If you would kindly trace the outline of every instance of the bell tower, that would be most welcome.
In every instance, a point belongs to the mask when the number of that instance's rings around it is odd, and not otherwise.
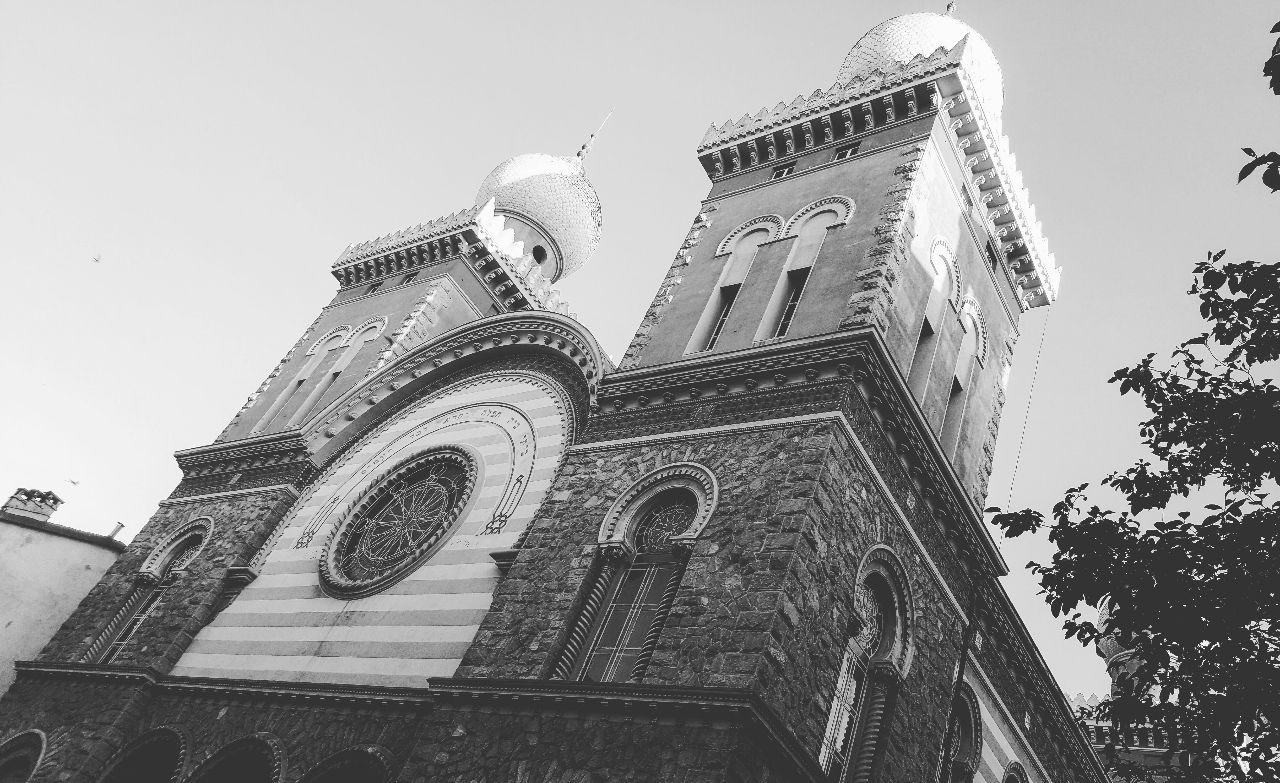
[[[711,186],[624,358],[616,368],[551,285],[589,260],[601,234],[600,204],[577,156],[518,155],[495,168],[464,211],[347,248],[331,267],[340,290],[215,442],[177,454],[185,478],[35,661],[19,662],[16,684],[0,701],[0,766],[70,783],[334,783],[341,780],[725,783],[1101,783],[1106,775],[998,580],[1008,569],[980,514],[1020,314],[1055,301],[1058,276],[1001,128],[1002,71],[981,35],[949,14],[909,14],[879,24],[854,44],[831,86],[709,129],[696,151]]]

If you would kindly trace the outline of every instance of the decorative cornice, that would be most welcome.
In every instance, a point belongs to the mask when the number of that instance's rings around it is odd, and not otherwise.
[[[475,207],[469,207],[455,213],[353,245],[349,245],[335,261],[332,266],[335,273],[361,262],[369,261],[411,249],[420,254],[424,248],[427,252],[427,260],[441,260],[446,256],[440,247],[422,248],[457,231],[469,223],[479,210]]]

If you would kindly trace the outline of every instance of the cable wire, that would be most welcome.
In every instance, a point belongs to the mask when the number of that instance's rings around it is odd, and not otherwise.
[[[1010,510],[1019,467],[1022,455],[1037,382],[1042,352],[1049,326],[1053,308],[1050,306],[1043,325],[1037,350],[1031,382],[1017,451],[1009,485],[1007,501],[1005,511]]]

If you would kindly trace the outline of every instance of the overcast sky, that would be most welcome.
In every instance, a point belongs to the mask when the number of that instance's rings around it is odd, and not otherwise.
[[[609,110],[616,110],[587,164],[604,206],[604,237],[594,261],[560,286],[581,320],[619,358],[708,188],[693,152],[706,127],[830,85],[847,50],[866,29],[892,15],[944,7],[945,2],[426,3],[0,3],[0,408],[7,418],[0,441],[0,496],[19,486],[53,490],[68,501],[55,521],[100,533],[124,522],[123,539],[134,535],[180,478],[171,453],[211,442],[336,290],[327,268],[345,246],[467,207],[486,172],[519,152],[572,153]],[[1275,3],[962,1],[958,15],[985,35],[1003,64],[1006,86],[1004,126],[1063,274],[1060,303],[1024,319],[989,502],[1005,505],[1025,417],[1028,423],[1012,502],[1047,509],[1069,485],[1095,480],[1139,455],[1135,425],[1143,410],[1104,382],[1114,369],[1199,329],[1194,301],[1186,296],[1192,264],[1208,250],[1228,247],[1235,256],[1273,261],[1277,202],[1256,181],[1236,187],[1241,146],[1280,147],[1280,99],[1270,99],[1260,72],[1280,10]],[[1004,581],[1066,691],[1104,692],[1108,684],[1099,660],[1062,636],[1021,565],[1049,553],[1046,543],[1003,543],[1014,573]],[[1028,393],[1038,345],[1048,325],[1034,398]]]

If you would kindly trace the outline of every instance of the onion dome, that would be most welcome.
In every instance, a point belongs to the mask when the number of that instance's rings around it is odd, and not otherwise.
[[[496,213],[508,214],[532,224],[557,246],[562,261],[556,279],[579,269],[590,257],[601,240],[602,212],[599,197],[586,176],[581,151],[577,156],[560,157],[538,153],[517,155],[498,165],[483,181],[476,196],[476,206],[482,206],[493,198]]]
[[[1104,634],[1095,641],[1095,648],[1098,656],[1107,661],[1108,665],[1119,656],[1131,651],[1122,644],[1114,633],[1110,633],[1108,621],[1112,612],[1112,606],[1110,601],[1104,601],[1099,609],[1096,627]]]
[[[990,119],[998,125],[1003,106],[1003,79],[1001,69],[993,51],[983,37],[968,25],[948,14],[926,13],[913,13],[893,18],[879,24],[862,36],[848,53],[839,71],[838,79],[843,84],[858,76],[877,71],[891,73],[917,57],[933,55],[939,48],[950,50],[967,38],[962,65]]]

